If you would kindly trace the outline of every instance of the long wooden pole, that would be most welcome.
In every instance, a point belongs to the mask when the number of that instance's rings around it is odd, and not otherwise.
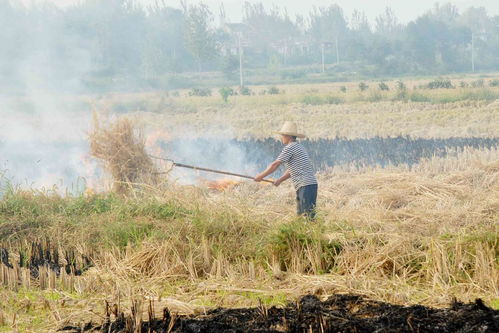
[[[249,179],[254,179],[254,177],[246,175],[231,172],[218,170],[207,168],[200,167],[184,164],[175,162],[168,159],[152,156],[149,157],[164,160],[171,162],[174,166],[192,169],[195,170],[208,172],[227,175],[232,176]],[[273,182],[273,180],[263,179],[262,182],[274,183]],[[167,172],[160,172],[156,174],[165,174],[169,172]]]

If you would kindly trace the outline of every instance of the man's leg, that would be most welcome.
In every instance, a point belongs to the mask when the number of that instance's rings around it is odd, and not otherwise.
[[[300,216],[304,214],[304,191],[304,187],[300,187],[296,192],[297,211],[297,215]]]
[[[316,211],[316,204],[318,188],[317,184],[313,184],[315,185],[309,185],[305,187],[304,194],[304,204],[303,202],[304,209],[304,213],[307,217],[311,219],[315,219]]]
[[[315,219],[315,210],[317,195],[317,184],[313,185],[310,185],[302,187],[297,190],[297,215],[304,215],[311,219]]]

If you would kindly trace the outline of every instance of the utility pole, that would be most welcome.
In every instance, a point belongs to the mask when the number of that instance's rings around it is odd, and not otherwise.
[[[339,62],[339,52],[338,39],[338,35],[336,35],[336,42],[335,40],[336,44],[335,42],[336,46],[336,63],[338,66]]]
[[[243,88],[244,84],[243,79],[243,73],[242,54],[241,37],[242,33],[240,32],[236,35],[238,35],[238,45],[239,59],[239,63],[240,81],[240,88]]]
[[[474,74],[475,70],[475,61],[474,56],[475,58],[474,51],[474,34],[472,31],[471,38],[471,59],[472,71]]]
[[[326,72],[325,71],[325,61],[324,52],[325,44],[324,41],[321,45],[322,62],[322,73]]]
[[[285,42],[284,53],[284,64],[286,67],[287,63],[287,58],[288,46],[288,42],[286,38]]]

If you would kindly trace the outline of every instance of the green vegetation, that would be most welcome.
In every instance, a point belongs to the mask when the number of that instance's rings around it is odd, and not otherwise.
[[[285,7],[273,8],[263,3],[245,3],[240,6],[244,14],[240,23],[230,23],[230,18],[221,19],[218,25],[213,9],[203,4],[187,5],[181,10],[160,2],[150,7],[130,6],[123,0],[111,1],[84,1],[56,10],[51,6],[36,4],[29,6],[17,6],[6,0],[0,3],[0,31],[11,31],[10,35],[20,37],[4,39],[0,56],[0,81],[4,90],[18,91],[23,89],[26,67],[39,68],[39,63],[19,62],[19,59],[29,59],[30,54],[48,54],[51,61],[46,62],[42,75],[45,88],[102,93],[112,91],[137,91],[231,86],[239,83],[239,64],[242,59],[246,84],[318,83],[392,77],[403,75],[442,75],[475,71],[482,73],[499,70],[499,39],[498,16],[491,15],[483,8],[471,7],[461,11],[453,4],[437,5],[406,24],[400,24],[392,10],[387,9],[370,22],[362,11],[356,11],[351,18],[336,4],[315,8],[311,7],[297,19],[290,18]],[[19,48],[19,44],[48,38],[50,42],[33,45],[29,48]],[[470,49],[472,36],[474,52],[473,67]],[[326,60],[323,68],[319,60],[323,51]],[[478,79],[471,87],[482,88]],[[384,92],[387,86],[380,84],[379,88]],[[68,53],[53,51],[67,49]],[[240,43],[243,56],[240,60]]]
[[[341,98],[334,96],[327,96],[309,95],[305,95],[302,100],[302,103],[308,105],[313,105],[334,104],[340,104],[344,102]]]
[[[202,96],[200,97],[207,96],[211,96],[212,94],[212,93],[211,89],[207,88],[194,88],[189,91],[189,96]]]
[[[219,89],[219,92],[225,104],[226,103],[228,102],[229,95],[230,96],[234,95],[234,91],[232,88],[228,87],[224,87]]]
[[[362,92],[368,89],[370,87],[364,82],[360,82],[358,86],[360,91]]]
[[[378,85],[379,89],[382,91],[386,91],[390,90],[389,86],[384,82],[380,82]]]
[[[148,240],[168,241],[179,244],[184,240],[193,244],[206,240],[213,252],[224,255],[229,261],[237,262],[237,257],[263,263],[272,258],[279,258],[282,270],[297,270],[291,269],[299,256],[301,264],[308,261],[311,266],[303,266],[299,271],[318,273],[334,269],[335,259],[352,240],[358,247],[367,240],[352,238],[347,242],[335,239],[325,239],[323,235],[336,231],[339,225],[321,222],[310,224],[298,219],[287,223],[269,224],[264,220],[245,221],[244,217],[235,215],[225,208],[207,215],[207,211],[186,209],[174,201],[162,201],[152,198],[130,199],[120,198],[112,194],[91,196],[63,197],[19,191],[9,191],[0,201],[0,212],[2,237],[8,237],[11,242],[22,241],[25,237],[43,239],[54,239],[54,229],[62,228],[56,233],[58,242],[71,246],[75,244],[75,231],[79,236],[76,242],[91,245],[96,250],[137,246]],[[477,231],[467,235],[464,239],[457,234],[447,234],[443,239],[447,242],[455,240],[474,248],[474,242],[499,250],[499,235],[495,233]],[[6,229],[13,227],[18,231],[15,235],[8,234]],[[318,262],[305,257],[313,252],[317,256]],[[377,243],[382,239],[380,235],[375,238]],[[30,233],[22,233],[28,228]]]
[[[463,301],[481,297],[489,304],[498,307],[493,291],[497,283],[499,235],[493,210],[495,197],[483,184],[493,188],[497,170],[485,164],[480,168],[462,165],[468,171],[446,171],[444,176],[437,171],[442,169],[434,160],[417,172],[397,171],[383,172],[379,170],[335,175],[320,179],[324,190],[318,221],[311,223],[282,212],[292,208],[286,203],[287,191],[267,193],[269,203],[261,203],[262,185],[245,183],[221,193],[187,187],[175,187],[152,193],[142,192],[126,197],[110,193],[63,197],[58,194],[7,188],[0,200],[0,243],[15,253],[33,241],[47,240],[66,250],[73,250],[92,258],[94,266],[77,279],[75,290],[65,290],[62,284],[55,290],[21,289],[16,291],[0,287],[0,297],[13,306],[0,306],[0,324],[6,332],[14,327],[21,330],[42,331],[62,318],[84,310],[86,321],[91,311],[102,313],[103,300],[116,300],[118,292],[125,305],[138,295],[159,295],[182,304],[179,311],[218,306],[236,306],[281,305],[306,292],[320,290],[327,293],[342,291],[368,294],[375,299],[405,303],[422,302],[429,305],[442,305],[448,295],[454,295]],[[249,208],[248,204],[261,200],[258,208]],[[14,314],[18,317],[15,325],[11,325]],[[454,160],[453,167],[460,168]]]
[[[450,80],[446,79],[437,79],[428,83],[426,87],[429,89],[450,89],[454,88]]]

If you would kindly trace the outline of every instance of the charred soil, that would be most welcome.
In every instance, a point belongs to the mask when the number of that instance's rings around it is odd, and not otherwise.
[[[358,295],[333,295],[323,302],[311,294],[301,298],[298,302],[289,304],[283,308],[261,306],[254,308],[226,309],[220,308],[212,310],[203,315],[184,316],[172,314],[165,307],[162,318],[154,318],[150,309],[148,322],[138,319],[136,309],[131,311],[136,315],[125,316],[108,306],[107,319],[103,324],[84,323],[78,326],[65,326],[58,331],[67,332],[350,332],[462,332],[499,332],[499,312],[488,307],[479,299],[469,304],[455,302],[448,308],[441,309],[431,308],[419,305],[409,306],[396,305],[370,300]]]

